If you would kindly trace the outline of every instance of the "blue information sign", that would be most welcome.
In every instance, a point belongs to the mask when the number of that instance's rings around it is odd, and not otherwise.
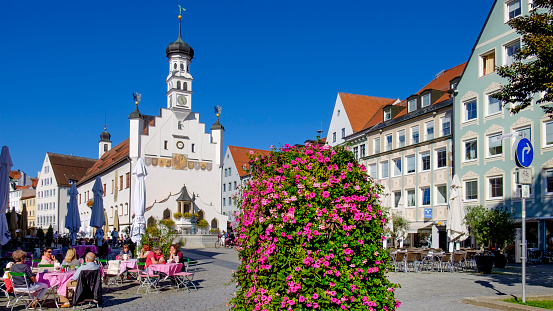
[[[516,162],[519,167],[526,167],[530,166],[533,160],[533,154],[534,156],[533,147],[530,141],[526,138],[521,138],[523,139],[519,140],[516,149]]]
[[[432,209],[430,208],[425,208],[424,211],[424,218],[432,218]]]

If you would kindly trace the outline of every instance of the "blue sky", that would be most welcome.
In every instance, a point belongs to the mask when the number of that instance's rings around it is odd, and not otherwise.
[[[45,152],[51,152],[97,158],[99,134],[103,131],[105,115],[114,146],[128,137],[128,116],[134,109],[131,92],[142,92],[141,113],[158,115],[160,108],[166,106],[165,94],[168,65],[164,50],[178,35],[178,3],[187,9],[183,16],[183,40],[194,48],[195,56],[190,69],[194,79],[193,110],[200,113],[200,119],[208,129],[215,121],[213,106],[222,105],[221,123],[225,126],[225,144],[265,149],[272,145],[301,143],[316,136],[321,128],[325,137],[338,92],[403,99],[419,90],[439,72],[467,61],[493,0],[445,1],[441,0],[415,1],[240,0],[146,1],[4,1],[0,1],[0,145],[9,145],[15,168],[34,176],[41,167]]]

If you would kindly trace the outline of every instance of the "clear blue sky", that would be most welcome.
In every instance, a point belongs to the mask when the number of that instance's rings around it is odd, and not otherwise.
[[[272,145],[300,143],[317,135],[316,131],[322,128],[325,136],[338,92],[404,99],[417,91],[441,71],[467,61],[493,0],[445,1],[441,0],[415,1],[240,0],[146,1],[102,1],[17,1],[0,1],[0,145],[9,145],[15,169],[21,169],[34,176],[41,167],[45,152],[51,152],[96,158],[105,115],[114,145],[128,137],[128,116],[134,109],[131,92],[142,92],[141,113],[159,115],[159,108],[166,106],[166,83],[168,65],[164,50],[178,35],[178,3],[187,9],[183,16],[183,39],[196,50],[190,71],[194,78],[193,110],[200,113],[200,119],[208,129],[215,121],[213,106],[222,105],[221,123],[225,126],[225,144],[265,149]]]

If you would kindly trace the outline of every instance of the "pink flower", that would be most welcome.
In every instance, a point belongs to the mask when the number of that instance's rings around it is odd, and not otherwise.
[[[322,193],[322,197],[327,198],[330,196],[328,191],[323,191]]]
[[[298,273],[301,269],[300,267],[295,267],[295,269]]]
[[[314,298],[312,299],[318,299],[319,295],[316,293],[314,293],[312,297]]]

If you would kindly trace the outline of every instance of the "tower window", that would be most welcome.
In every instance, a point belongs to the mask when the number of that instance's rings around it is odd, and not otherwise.
[[[177,87],[175,88],[180,89],[181,88],[181,84],[180,81],[177,81]]]
[[[164,149],[167,150],[168,150],[168,141],[164,141]]]
[[[195,152],[195,144],[191,144],[191,152]]]
[[[174,67],[173,65],[174,69],[177,69],[177,63],[174,63]]]
[[[184,65],[182,62],[180,65],[181,70],[184,70]]]
[[[107,152],[108,150],[108,145],[106,144],[104,144],[104,152]]]
[[[185,90],[186,92],[187,88],[187,82],[183,82],[183,90]]]
[[[182,128],[182,122],[180,121],[178,121],[178,129],[181,130]]]

